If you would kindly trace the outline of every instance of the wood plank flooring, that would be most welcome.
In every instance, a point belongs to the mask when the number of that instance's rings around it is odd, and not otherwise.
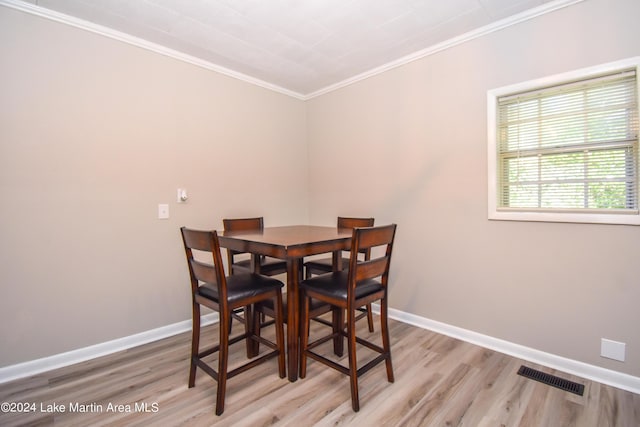
[[[0,426],[86,426],[90,425],[135,426],[161,425],[166,426],[325,426],[348,425],[375,426],[595,426],[640,426],[640,396],[608,386],[559,372],[400,322],[390,321],[395,382],[387,383],[384,365],[380,365],[360,378],[360,412],[354,413],[351,408],[348,378],[309,359],[307,377],[292,383],[278,377],[275,359],[229,380],[224,414],[218,418],[214,413],[216,383],[201,371],[197,374],[196,387],[187,389],[189,334],[183,334],[104,357],[0,385],[0,402],[30,405],[33,411],[26,413],[0,413]],[[586,385],[584,395],[578,396],[517,375],[521,364]],[[231,351],[232,364],[244,360],[244,344],[236,344]],[[217,340],[217,324],[205,328],[201,342]],[[358,347],[358,360],[366,361],[370,355],[366,348]],[[367,337],[366,322],[359,322],[360,334]],[[312,334],[323,326],[314,323]],[[377,323],[373,336],[379,336]],[[328,342],[326,352],[332,349]]]

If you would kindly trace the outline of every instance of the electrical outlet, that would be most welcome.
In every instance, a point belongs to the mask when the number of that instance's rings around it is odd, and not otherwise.
[[[623,362],[625,361],[625,356],[626,344],[621,342],[614,341],[603,338],[601,340],[601,356],[607,358]]]

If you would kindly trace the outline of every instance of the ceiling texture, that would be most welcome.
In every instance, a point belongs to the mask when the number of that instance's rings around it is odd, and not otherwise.
[[[487,33],[583,0],[25,0],[0,0],[0,4],[6,5],[77,26],[164,53],[302,99],[307,99]]]

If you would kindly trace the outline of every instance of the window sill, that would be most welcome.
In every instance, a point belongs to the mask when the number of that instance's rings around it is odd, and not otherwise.
[[[638,212],[631,212],[622,214],[600,213],[551,212],[547,211],[523,212],[525,211],[502,210],[490,210],[488,216],[489,220],[523,221],[532,222],[551,222],[574,223],[608,224],[623,225],[640,225],[640,216]]]

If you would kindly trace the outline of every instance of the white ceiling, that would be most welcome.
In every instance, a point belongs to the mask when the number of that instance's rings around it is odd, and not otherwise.
[[[178,52],[231,73],[305,99],[406,60],[446,43],[488,28],[495,28],[524,16],[530,17],[577,2],[565,0],[27,0],[32,9],[50,10],[112,29]],[[6,0],[16,4],[18,0]]]

